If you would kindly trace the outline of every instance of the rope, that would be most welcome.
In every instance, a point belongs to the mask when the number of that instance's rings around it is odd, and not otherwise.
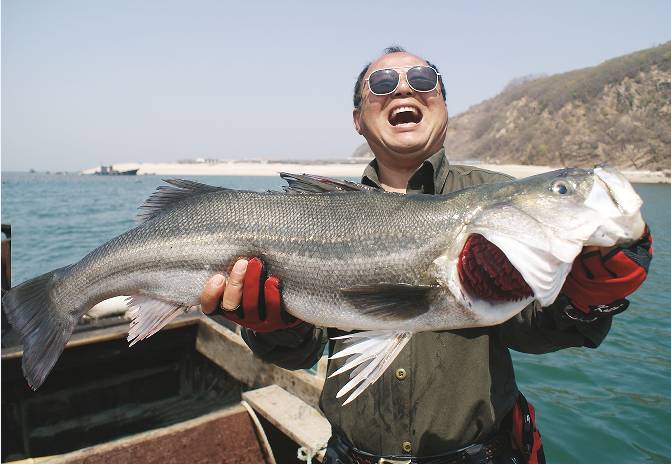
[[[304,461],[308,464],[312,464],[312,459],[319,454],[320,451],[325,449],[327,445],[324,443],[315,449],[304,447],[298,448],[297,453],[297,458],[302,461]]]
[[[266,458],[268,464],[276,464],[275,458],[271,448],[264,430],[255,412],[251,406],[245,401],[241,399],[241,403],[245,408],[248,412],[255,426],[257,433],[257,435],[261,442],[263,451]]]

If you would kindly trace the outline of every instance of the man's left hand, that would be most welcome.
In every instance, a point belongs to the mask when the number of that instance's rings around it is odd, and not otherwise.
[[[562,292],[570,299],[572,306],[584,314],[596,318],[606,315],[612,315],[622,311],[629,305],[625,298],[639,288],[647,276],[649,265],[652,258],[652,239],[647,226],[640,240],[628,247],[614,247],[608,248],[586,247],[576,259],[563,287]]]

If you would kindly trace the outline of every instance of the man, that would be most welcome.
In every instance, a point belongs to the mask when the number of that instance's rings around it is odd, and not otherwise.
[[[578,260],[582,263],[569,277],[563,295],[549,308],[535,303],[501,326],[416,334],[378,381],[344,408],[334,395],[346,380],[338,377],[326,381],[320,404],[334,430],[327,455],[331,462],[377,462],[382,457],[427,462],[544,462],[540,438],[533,424],[524,418],[533,417],[533,410],[518,392],[508,348],[531,353],[543,353],[574,346],[597,347],[610,329],[611,314],[626,308],[624,297],[635,290],[645,277],[651,249],[645,239],[629,250],[608,250],[619,276],[603,271],[603,252],[591,249]],[[471,167],[449,165],[443,149],[448,120],[443,81],[436,66],[395,46],[364,68],[355,86],[353,119],[356,130],[364,136],[376,157],[364,171],[362,183],[386,190],[405,193],[443,194],[482,183],[509,180],[508,176]],[[229,318],[247,327],[242,333],[249,346],[263,359],[291,369],[310,367],[320,357],[326,342],[339,331],[320,328],[285,317],[280,304],[280,284],[274,276],[265,280],[260,260],[238,260],[228,278],[216,276],[205,285],[201,301],[206,314],[221,306]],[[342,365],[341,359],[329,362],[329,374]],[[614,292],[608,281],[616,278],[621,286]],[[330,350],[337,349],[340,342],[331,342]],[[637,263],[628,258],[634,254]]]

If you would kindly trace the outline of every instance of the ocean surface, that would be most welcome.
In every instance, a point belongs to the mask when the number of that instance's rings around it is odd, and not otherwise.
[[[549,463],[671,463],[671,280],[671,185],[635,185],[645,202],[643,212],[654,237],[654,257],[649,278],[644,285],[632,298],[631,308],[616,317],[610,334],[598,349],[569,349],[546,355],[513,354],[519,387],[536,407],[539,425]],[[78,260],[95,247],[134,226],[134,216],[138,207],[162,181],[157,176],[119,177],[2,173],[1,206],[2,223],[12,223],[12,281],[14,285],[32,277]],[[235,188],[261,190],[278,188],[283,182],[277,177],[186,177],[208,183]]]

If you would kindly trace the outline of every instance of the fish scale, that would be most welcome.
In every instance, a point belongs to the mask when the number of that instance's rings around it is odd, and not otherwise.
[[[416,283],[420,277],[416,264],[426,268],[445,246],[435,201],[408,201],[409,197],[374,192],[356,195],[343,193],[301,195],[297,198],[288,195],[223,190],[194,198],[186,199],[160,216],[113,240],[84,259],[71,270],[73,276],[68,291],[80,286],[79,273],[91,279],[91,265],[95,263],[95,280],[86,284],[106,286],[103,296],[120,292],[131,294],[137,291],[138,281],[148,268],[175,269],[202,269],[208,266],[214,273],[228,270],[235,258],[242,256],[258,256],[266,261],[270,273],[279,276],[286,290],[285,301],[295,301],[298,305],[317,304],[339,308],[331,312],[353,320],[360,316],[355,308],[349,307],[337,288],[358,284],[398,281]],[[182,304],[196,305],[199,292],[208,276],[204,273],[187,273],[180,279],[175,279],[180,288],[167,288],[162,282],[145,289],[159,294],[179,292],[185,287],[196,291]],[[368,222],[362,222],[356,210],[376,211]],[[404,219],[394,228],[389,227],[389,216],[391,212]],[[416,253],[432,241],[441,243],[423,255]],[[297,316],[307,320],[315,318],[296,307]],[[140,276],[132,279],[116,279],[131,272]],[[253,219],[241,222],[240,212]],[[421,206],[427,210],[422,215]]]

